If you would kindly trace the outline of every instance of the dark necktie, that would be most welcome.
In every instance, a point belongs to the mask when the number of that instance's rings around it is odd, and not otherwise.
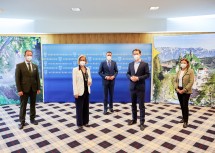
[[[29,72],[32,72],[30,63],[28,63],[28,66]]]
[[[110,70],[111,67],[111,63],[112,62],[108,61],[108,66]]]

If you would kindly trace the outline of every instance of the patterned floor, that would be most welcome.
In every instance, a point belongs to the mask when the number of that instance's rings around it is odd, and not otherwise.
[[[1,153],[13,152],[44,153],[68,153],[82,152],[89,153],[126,153],[124,152],[132,153],[136,152],[153,153],[206,153],[215,153],[215,109],[207,107],[196,107],[190,106],[190,114],[189,127],[185,129],[181,127],[183,123],[179,123],[181,112],[178,105],[166,104],[146,104],[146,127],[144,131],[139,130],[138,124],[130,126],[127,125],[127,120],[131,118],[131,113],[130,104],[125,104],[115,103],[114,106],[115,112],[108,115],[103,115],[103,104],[90,104],[90,121],[91,127],[81,129],[77,129],[75,117],[75,105],[72,103],[66,103],[62,104],[56,103],[42,104],[44,103],[37,103],[37,120],[39,121],[39,125],[35,125],[29,124],[29,114],[26,120],[27,124],[22,131],[18,129],[18,118],[19,106],[14,105],[2,106],[0,108],[0,147]]]

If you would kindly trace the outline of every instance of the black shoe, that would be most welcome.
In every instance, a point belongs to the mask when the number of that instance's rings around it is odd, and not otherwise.
[[[140,130],[143,131],[145,128],[144,124],[141,124],[140,126]]]
[[[187,128],[188,124],[189,123],[185,122],[184,121],[183,128]]]
[[[23,129],[24,128],[24,124],[20,124],[19,127],[19,129]]]
[[[184,120],[183,119],[178,122],[180,123],[184,123]]]
[[[83,125],[86,127],[90,127],[90,125],[88,124]]]
[[[114,112],[113,108],[111,108],[109,109],[112,114]]]
[[[106,115],[107,115],[107,110],[104,110],[103,114]]]
[[[35,120],[31,120],[31,122],[30,120],[31,124],[38,125],[38,122]]]
[[[130,120],[129,122],[128,120],[128,125],[132,125],[137,123],[138,122],[134,120]]]

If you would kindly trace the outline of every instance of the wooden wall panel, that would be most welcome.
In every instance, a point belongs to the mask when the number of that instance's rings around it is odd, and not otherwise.
[[[42,44],[85,44],[87,43],[92,44],[111,43],[109,44],[116,43],[152,43],[153,45],[153,40],[154,36],[165,36],[169,35],[171,36],[175,35],[202,34],[209,34],[207,33],[106,33],[100,34],[94,33],[96,34],[30,34],[2,35],[0,33],[0,36],[34,36],[41,37]]]

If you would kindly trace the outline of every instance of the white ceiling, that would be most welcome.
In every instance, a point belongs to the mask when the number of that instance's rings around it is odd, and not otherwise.
[[[115,32],[147,32],[168,31],[167,18],[193,16],[208,15],[215,14],[215,0],[60,0],[0,0],[0,14],[0,18],[27,19],[34,20],[34,25],[30,27],[30,32],[43,33],[70,33]],[[148,9],[152,6],[160,6],[159,10],[155,11],[151,11]],[[82,10],[79,12],[72,12],[70,8],[78,7]]]

